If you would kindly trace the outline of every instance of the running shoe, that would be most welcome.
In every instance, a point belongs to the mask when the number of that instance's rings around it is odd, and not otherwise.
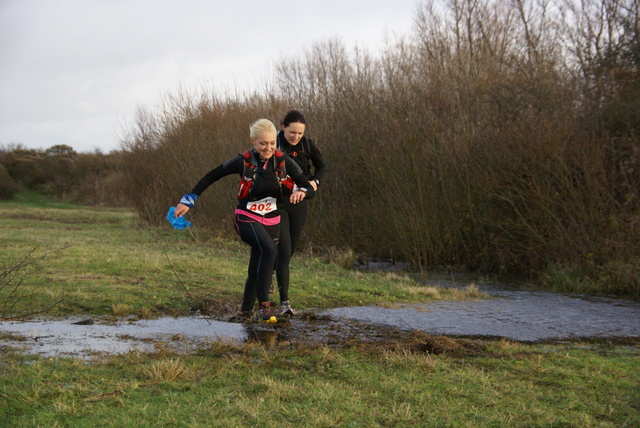
[[[270,308],[270,302],[264,302],[260,304],[259,308],[256,312],[254,316],[254,320],[264,322],[275,322],[276,319]]]
[[[291,316],[295,315],[295,313],[291,306],[289,301],[283,301],[280,306],[280,314],[283,315],[287,315]]]

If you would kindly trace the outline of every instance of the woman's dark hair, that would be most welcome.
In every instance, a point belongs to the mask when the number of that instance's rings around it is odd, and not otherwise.
[[[281,122],[283,126],[287,127],[292,123],[299,123],[306,124],[306,121],[304,116],[300,111],[294,110],[290,110],[285,116]]]

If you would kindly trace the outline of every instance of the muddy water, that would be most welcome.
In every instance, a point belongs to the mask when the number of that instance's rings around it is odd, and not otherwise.
[[[456,336],[476,336],[501,337],[518,341],[536,341],[584,338],[640,338],[640,304],[633,302],[615,299],[565,295],[547,292],[522,290],[491,284],[476,283],[482,291],[487,292],[492,298],[475,301],[455,301],[405,306],[397,308],[364,307],[340,308],[325,311],[329,316],[346,318],[366,323],[390,326],[403,330],[419,330],[433,334]],[[461,286],[458,282],[439,279],[428,284],[449,287]]]
[[[417,330],[436,335],[498,337],[519,341],[538,341],[586,338],[640,338],[640,303],[606,298],[591,298],[509,288],[476,282],[479,288],[489,294],[491,298],[475,301],[453,301],[406,305],[394,308],[368,307],[338,308],[320,311],[308,310],[286,322],[271,326],[246,326],[197,317],[167,318],[111,323],[97,320],[92,325],[76,325],[79,319],[45,320],[26,322],[0,322],[0,348],[7,346],[23,352],[43,356],[71,356],[89,359],[104,354],[120,354],[130,352],[149,352],[159,349],[189,352],[221,340],[242,342],[255,339],[270,347],[280,343],[303,344],[307,343],[338,344],[353,341],[384,340],[398,330],[409,331]],[[453,281],[439,279],[427,281],[429,285],[452,287],[466,286],[469,281]]]
[[[89,358],[93,355],[104,354],[121,354],[131,352],[151,352],[160,348],[183,352],[196,349],[214,341],[227,340],[244,341],[248,337],[245,328],[241,325],[195,317],[185,317],[181,318],[166,318],[113,323],[98,323],[87,325],[77,325],[78,319],[51,320],[24,322],[0,322],[0,334],[13,334],[15,337],[4,340],[0,343],[27,353],[46,357],[51,356],[61,357],[69,356]]]

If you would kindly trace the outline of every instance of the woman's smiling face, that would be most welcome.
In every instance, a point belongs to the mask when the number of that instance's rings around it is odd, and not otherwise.
[[[284,136],[288,143],[294,146],[299,143],[301,139],[304,134],[305,128],[305,124],[298,122],[293,122],[286,126],[282,125],[282,129],[284,134]]]
[[[262,159],[266,160],[271,158],[275,152],[276,148],[276,134],[272,132],[263,132],[256,138],[251,138],[251,141],[260,157]]]

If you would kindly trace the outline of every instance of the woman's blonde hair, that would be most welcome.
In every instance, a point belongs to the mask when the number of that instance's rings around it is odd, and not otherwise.
[[[266,119],[258,119],[250,125],[249,130],[250,128],[250,136],[252,139],[256,139],[266,132],[272,132],[273,134],[277,134],[277,131],[274,125],[270,120]]]

